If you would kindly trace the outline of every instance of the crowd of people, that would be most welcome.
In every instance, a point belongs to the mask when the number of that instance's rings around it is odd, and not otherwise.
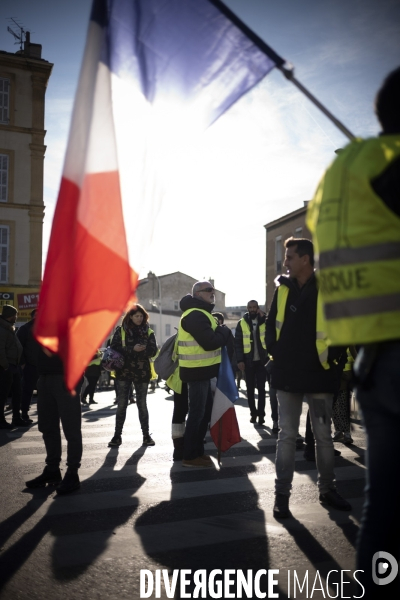
[[[400,518],[400,480],[397,472],[399,459],[400,373],[400,68],[388,76],[377,96],[376,113],[384,131],[378,139],[356,140],[343,150],[326,173],[310,206],[308,224],[315,240],[289,237],[285,243],[285,267],[288,273],[279,277],[268,314],[262,312],[256,300],[248,301],[248,311],[238,323],[234,339],[221,313],[213,313],[216,291],[210,281],[198,281],[180,303],[182,314],[173,349],[174,372],[167,378],[167,386],[174,391],[174,408],[172,420],[173,458],[191,469],[212,467],[212,459],[204,452],[204,440],[212,411],[213,384],[218,376],[222,347],[227,346],[233,370],[244,374],[251,423],[259,427],[265,425],[266,383],[268,379],[272,432],[277,434],[274,517],[281,520],[292,517],[289,506],[303,401],[308,403],[306,438],[308,456],[317,463],[319,502],[339,510],[349,511],[353,508],[335,489],[333,441],[351,444],[349,401],[353,383],[356,389],[368,438],[368,483],[358,547],[358,568],[364,572],[365,598],[394,597],[398,582],[377,590],[378,582],[370,567],[375,556],[383,550],[399,560]],[[38,423],[46,449],[46,465],[41,475],[25,483],[30,488],[56,483],[58,494],[73,492],[80,486],[78,472],[82,454],[80,381],[76,394],[69,393],[64,384],[61,359],[38,346],[32,335],[34,318],[15,333],[16,308],[5,305],[0,320],[0,429],[29,426],[29,403],[36,380],[38,393]],[[123,359],[115,371],[117,405],[115,433],[108,446],[120,446],[130,392],[133,385],[145,447],[156,444],[150,434],[146,397],[152,374],[151,359],[157,354],[157,343],[144,308],[137,304],[127,313],[111,339],[110,348]],[[95,372],[102,359],[97,353],[88,367],[85,395],[93,403]],[[67,442],[67,472],[62,480],[60,471],[61,451],[60,419]],[[4,418],[4,404],[11,393],[13,412],[11,425]],[[314,265],[314,246],[319,256],[319,270]]]

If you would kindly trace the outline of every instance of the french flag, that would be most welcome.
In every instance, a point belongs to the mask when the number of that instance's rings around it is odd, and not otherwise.
[[[238,398],[238,393],[232,369],[227,352],[226,348],[222,346],[221,353],[221,361],[214,398],[210,426],[210,432],[213,440],[219,451],[223,452],[227,450],[235,444],[241,441],[240,433],[234,405],[234,403]]]
[[[67,387],[73,389],[88,362],[126,308],[134,301],[139,273],[151,244],[153,229],[171,169],[179,170],[178,154],[273,68],[285,62],[242,23],[218,0],[94,0],[74,108],[63,172],[53,224],[36,321],[35,335],[40,342],[63,358]]]

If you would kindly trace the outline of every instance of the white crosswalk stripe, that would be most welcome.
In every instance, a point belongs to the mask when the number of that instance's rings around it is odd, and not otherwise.
[[[305,462],[302,451],[296,451],[296,466],[291,507],[294,518],[281,523],[273,518],[274,460],[275,437],[268,426],[272,424],[268,416],[264,427],[251,425],[245,399],[242,395],[236,408],[243,441],[223,456],[221,467],[217,465],[215,448],[209,437],[205,450],[213,455],[213,467],[208,469],[186,469],[171,460],[173,449],[170,433],[173,403],[165,400],[166,392],[160,389],[149,395],[150,428],[156,447],[144,448],[135,405],[129,406],[122,447],[115,449],[107,446],[113,434],[115,421],[114,393],[108,392],[95,394],[99,403],[83,411],[82,425],[84,448],[80,472],[81,490],[60,498],[54,492],[43,501],[43,491],[34,492],[32,499],[35,523],[42,519],[50,524],[46,539],[50,543],[53,560],[58,569],[68,569],[81,565],[105,564],[111,561],[141,557],[141,569],[155,561],[163,568],[179,568],[179,556],[184,567],[192,550],[198,553],[192,564],[201,564],[202,551],[208,555],[213,547],[221,547],[223,552],[243,544],[264,544],[268,549],[268,568],[291,568],[284,561],[283,546],[297,540],[299,548],[299,570],[309,567],[311,573],[320,565],[324,570],[333,564],[335,568],[354,569],[354,533],[359,524],[363,497],[363,483],[365,472],[362,460],[365,444],[361,426],[354,425],[354,446],[335,445],[342,452],[335,469],[339,490],[354,505],[351,514],[327,510],[318,503],[315,463]],[[7,433],[22,482],[40,473],[44,467],[45,451],[36,423],[27,430],[19,429]],[[312,532],[315,545],[321,549],[320,561],[313,560],[303,552],[298,536],[305,531]],[[328,530],[332,540],[332,549],[324,538]],[[299,431],[305,432],[305,409]],[[223,560],[214,559],[215,568],[222,568]],[[283,580],[279,587],[284,594],[287,586]],[[66,454],[66,444],[63,440],[63,462]],[[240,568],[240,559],[232,568]]]

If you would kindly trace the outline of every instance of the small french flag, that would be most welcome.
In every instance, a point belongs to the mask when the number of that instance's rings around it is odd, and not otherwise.
[[[223,346],[221,354],[221,361],[215,394],[210,425],[210,432],[213,440],[219,451],[225,451],[235,444],[240,442],[241,438],[237,419],[234,404],[238,397],[238,394],[233,373],[228,356],[226,348]]]

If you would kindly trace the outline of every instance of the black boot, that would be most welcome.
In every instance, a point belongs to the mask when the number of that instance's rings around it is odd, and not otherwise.
[[[184,437],[179,437],[181,438],[177,438],[173,439],[174,450],[173,455],[173,460],[175,461],[179,461],[183,459],[184,447]]]
[[[55,470],[51,470],[46,466],[44,469],[42,474],[35,478],[31,480],[25,482],[26,488],[35,488],[44,487],[48,484],[52,484],[54,485],[60,483],[62,478],[61,476],[61,472],[59,468]]]
[[[71,493],[80,487],[80,482],[77,469],[68,469],[62,481],[59,486],[57,486],[56,490],[59,495]]]

